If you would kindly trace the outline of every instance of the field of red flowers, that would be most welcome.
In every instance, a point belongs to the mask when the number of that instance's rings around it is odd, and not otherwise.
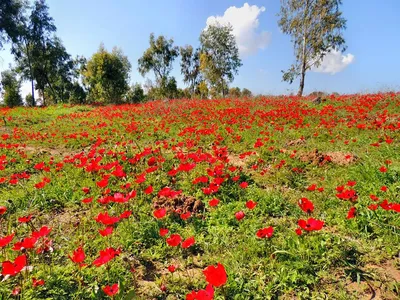
[[[388,94],[329,96],[325,102],[316,105],[306,98],[280,97],[248,99],[155,101],[137,105],[105,106],[55,106],[44,108],[1,109],[0,146],[0,299],[10,299],[312,299],[399,299],[400,292],[400,94]]]

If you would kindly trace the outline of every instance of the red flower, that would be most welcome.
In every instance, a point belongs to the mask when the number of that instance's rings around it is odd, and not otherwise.
[[[108,215],[108,212],[104,212],[106,213],[99,213],[97,217],[95,218],[96,222],[101,223],[105,225],[112,225],[118,222],[121,219],[118,217],[112,217]]]
[[[118,250],[115,250],[115,249],[111,247],[104,250],[100,250],[100,256],[92,263],[97,267],[99,267],[108,262],[116,256],[117,256],[122,252]]]
[[[39,238],[47,236],[52,230],[53,229],[46,226],[43,226],[37,231],[32,232],[32,237]]]
[[[180,235],[178,234],[171,234],[171,236],[170,237],[166,239],[167,244],[170,246],[175,247],[179,245],[181,243],[182,239]]]
[[[216,207],[219,203],[221,201],[215,198],[213,199],[208,202],[211,207]]]
[[[378,205],[376,204],[372,204],[368,206],[368,210],[369,209],[373,211],[375,211],[378,207]]]
[[[254,209],[257,204],[258,203],[251,200],[250,200],[246,202],[246,207],[251,210]]]
[[[247,188],[248,187],[248,183],[247,182],[243,182],[238,185],[243,189]]]
[[[84,199],[80,202],[87,204],[87,203],[91,203],[93,201],[93,197],[89,197]]]
[[[96,183],[99,188],[103,188],[107,186],[108,185],[108,181],[109,177],[107,176],[105,177],[103,177],[103,179],[97,182]]]
[[[18,221],[21,223],[27,223],[31,220],[32,216],[33,215],[28,215],[30,216],[22,217],[18,218]]]
[[[33,287],[42,286],[46,283],[45,282],[43,279],[37,280],[37,279],[33,277],[32,280]]]
[[[307,191],[315,191],[317,187],[316,184],[313,184],[307,188]]]
[[[119,289],[119,287],[117,283],[115,284],[111,285],[113,286],[108,286],[108,285],[104,287],[103,288],[104,293],[109,296],[112,297],[118,293]]]
[[[0,215],[6,214],[5,213],[7,210],[8,209],[4,206],[0,206]]]
[[[164,236],[168,234],[169,230],[166,228],[160,228],[159,232],[160,236],[164,237]]]
[[[173,265],[169,265],[171,266],[168,266],[168,271],[172,273],[174,273],[176,269],[177,268]]]
[[[235,214],[235,218],[239,221],[245,217],[245,213],[242,211],[237,212]]]
[[[106,236],[107,236],[113,233],[113,227],[111,226],[109,226],[104,229],[103,230],[99,230],[99,232],[103,237]]]
[[[189,294],[186,295],[186,300],[212,300],[214,297],[214,290],[212,285],[210,284],[208,284],[206,288],[207,289],[201,290],[197,291],[199,292],[193,291]]]
[[[380,167],[379,171],[383,173],[387,172],[387,168],[383,166],[381,167]]]
[[[182,220],[186,220],[191,217],[191,214],[188,210],[188,212],[181,214],[180,217]]]
[[[85,194],[88,194],[90,192],[90,188],[86,187],[83,187],[82,190]]]
[[[356,209],[355,207],[351,207],[348,212],[346,219],[350,219],[354,218],[356,213]]]
[[[153,212],[154,217],[156,217],[158,219],[164,218],[166,214],[166,210],[165,208],[161,208],[156,210]]]
[[[298,221],[298,225],[304,230],[309,231],[316,231],[322,229],[324,222],[313,218],[309,218],[307,221],[303,220],[302,219]]]
[[[193,237],[189,237],[189,238],[182,242],[182,248],[188,248],[195,244],[195,238]]]
[[[27,263],[27,259],[25,254],[22,255],[17,257],[14,262],[8,261],[4,261],[2,264],[2,275],[5,276],[9,275],[10,276],[14,276],[21,272],[24,267],[25,267]]]
[[[145,194],[151,194],[153,192],[153,188],[151,185],[147,187],[144,191]]]
[[[73,252],[72,256],[68,255],[72,262],[79,264],[80,267],[84,266],[83,261],[85,260],[85,256],[86,257],[83,249],[82,246],[80,246]]]
[[[351,187],[355,186],[356,185],[356,181],[348,181],[347,185]]]
[[[129,218],[132,214],[132,211],[127,210],[120,214],[119,218],[121,219],[125,219]]]
[[[213,266],[208,266],[204,271],[203,269],[203,274],[204,274],[208,283],[216,287],[219,287],[223,285],[227,282],[227,275],[224,266],[218,262],[217,267]]]
[[[37,237],[28,237],[22,240],[23,241],[17,242],[15,243],[12,249],[15,251],[20,251],[26,249],[30,249],[34,248],[36,243],[38,239]]]
[[[42,181],[43,182],[40,182],[36,184],[35,183],[35,188],[40,189],[44,188],[46,184],[46,183]]]
[[[0,248],[2,248],[8,245],[12,240],[15,234],[13,232],[13,234],[6,236],[2,238],[0,238]]]
[[[256,232],[257,237],[262,238],[271,238],[273,234],[274,230],[272,226],[269,226],[271,227],[260,229]]]
[[[385,186],[382,186],[380,189],[381,191],[385,192],[389,189]]]
[[[312,213],[314,209],[314,206],[312,202],[306,198],[301,198],[298,202],[299,207],[305,212],[308,213]]]
[[[295,232],[298,236],[302,235],[302,231],[301,228],[296,228]]]

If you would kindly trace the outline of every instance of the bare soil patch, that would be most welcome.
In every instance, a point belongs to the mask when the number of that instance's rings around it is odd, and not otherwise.
[[[359,158],[351,153],[341,152],[340,151],[323,153],[316,149],[314,151],[303,154],[298,157],[302,162],[319,165],[323,165],[330,162],[331,163],[343,166],[349,165],[356,162]]]
[[[178,214],[190,212],[192,214],[196,214],[201,213],[204,209],[204,204],[202,201],[195,198],[191,196],[181,195],[172,198],[168,198],[163,196],[154,198],[153,201],[153,205],[155,209],[164,208],[167,210],[167,213],[180,213]]]

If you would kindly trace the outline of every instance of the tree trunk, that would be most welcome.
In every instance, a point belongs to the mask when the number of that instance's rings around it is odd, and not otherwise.
[[[31,104],[32,106],[36,106],[35,98],[34,93],[34,81],[32,77],[31,79],[31,83],[32,99],[32,104]]]
[[[301,97],[303,94],[305,77],[306,69],[306,42],[305,31],[303,37],[302,53],[301,72],[300,76],[301,76],[300,80],[300,84],[299,89],[297,96]]]
[[[304,88],[305,74],[305,67],[302,67],[300,82],[300,84],[297,96],[302,97]]]
[[[25,44],[26,51],[28,60],[30,76],[31,80],[32,94],[32,106],[36,106],[35,96],[34,91],[34,81],[32,67],[30,56],[29,49],[26,40],[24,40]]]

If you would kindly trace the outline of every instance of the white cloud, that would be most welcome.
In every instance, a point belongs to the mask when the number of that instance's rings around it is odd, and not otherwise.
[[[271,38],[271,33],[266,31],[258,32],[259,22],[258,16],[265,11],[265,7],[259,7],[255,5],[250,6],[247,2],[241,7],[231,6],[225,11],[223,16],[210,16],[206,22],[207,26],[217,23],[217,22],[224,25],[230,24],[233,28],[233,33],[236,39],[241,57],[256,53],[260,49],[265,49],[269,43]]]
[[[312,71],[316,72],[325,73],[329,73],[332,75],[339,72],[343,71],[348,65],[354,62],[355,58],[356,57],[352,54],[343,55],[340,51],[336,50],[333,49],[333,50],[325,55],[320,65],[317,67],[312,68]]]

